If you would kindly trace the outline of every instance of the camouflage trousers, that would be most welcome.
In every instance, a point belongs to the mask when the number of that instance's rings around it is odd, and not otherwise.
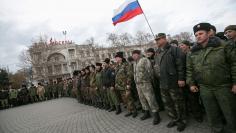
[[[101,101],[102,101],[104,105],[110,105],[109,98],[108,100],[108,95],[109,89],[105,87],[104,87],[100,89],[100,93]]]
[[[231,92],[231,86],[225,87],[211,87],[203,85],[200,85],[200,95],[203,101],[204,106],[207,114],[208,121],[211,126],[214,133],[236,133],[236,95]],[[224,117],[226,121],[227,125],[225,126],[222,122],[222,117]]]
[[[110,87],[106,89],[109,91],[107,91],[108,95],[108,100],[110,104],[110,106],[115,106],[120,105],[120,103],[119,98],[117,94],[117,89],[116,91],[114,87]]]
[[[153,89],[152,84],[148,82],[144,82],[146,83],[137,83],[136,86],[138,93],[139,97],[143,110],[149,110],[149,108],[150,108],[152,112],[157,112],[159,111],[159,107],[155,98],[154,92]]]
[[[133,96],[131,95],[131,91],[129,90],[120,90],[119,93],[120,93],[123,104],[127,107],[128,112],[132,112],[136,111],[136,109]]]
[[[183,88],[161,88],[161,96],[162,94],[163,101],[165,105],[165,109],[166,109],[169,116],[176,121],[180,121],[185,122],[186,118],[185,105],[183,93]]]

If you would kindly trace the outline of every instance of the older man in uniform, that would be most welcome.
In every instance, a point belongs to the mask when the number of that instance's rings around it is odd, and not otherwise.
[[[173,46],[169,44],[164,33],[159,33],[156,37],[155,39],[157,43],[158,49],[156,54],[155,63],[159,67],[160,71],[160,85],[162,97],[165,104],[165,108],[167,111],[172,120],[168,123],[167,127],[169,128],[173,127],[177,124],[177,131],[180,131],[179,132],[184,130],[186,126],[184,108],[183,88],[185,85],[185,70],[184,57],[182,52],[180,48]]]

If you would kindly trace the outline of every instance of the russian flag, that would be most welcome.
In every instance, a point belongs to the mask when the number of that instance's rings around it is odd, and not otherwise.
[[[137,0],[126,0],[125,3],[122,4],[119,8],[114,11],[114,17],[112,18],[113,24],[114,25],[116,25],[118,23],[124,22],[129,20],[138,15],[142,14],[143,12],[141,7]]]

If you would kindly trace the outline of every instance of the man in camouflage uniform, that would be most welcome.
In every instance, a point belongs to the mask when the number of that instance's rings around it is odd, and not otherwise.
[[[185,129],[186,125],[186,118],[184,110],[185,108],[185,104],[183,95],[183,91],[185,84],[185,69],[184,58],[183,53],[179,47],[173,46],[169,44],[164,33],[159,33],[156,37],[155,39],[157,43],[158,48],[155,59],[155,65],[157,65],[157,69],[159,66],[160,75],[156,75],[161,77],[160,78],[160,84],[161,92],[164,104],[169,116],[171,116],[171,120],[168,124],[167,127],[169,128],[173,127],[177,124],[177,131],[182,131]]]
[[[129,76],[127,76],[128,72],[128,70],[129,66],[127,62],[124,58],[123,56],[123,52],[117,52],[116,56],[115,57],[117,64],[115,71],[115,76],[116,74],[115,81],[115,88],[118,92],[122,99],[123,103],[127,108],[128,109],[128,113],[124,115],[127,117],[133,115],[133,117],[135,117],[137,116],[137,112],[131,95],[128,93],[132,93],[130,91],[130,87],[132,86],[128,86]],[[116,107],[118,108],[117,112],[120,113],[121,111],[120,106]]]
[[[153,121],[153,125],[159,124],[161,120],[159,114],[159,108],[155,98],[153,89],[152,84],[153,76],[153,72],[151,64],[151,62],[146,58],[141,56],[141,51],[137,50],[135,50],[132,52],[132,56],[135,62],[134,63],[134,78],[138,92],[140,101],[142,105],[144,111],[144,115],[141,118],[141,120],[144,120],[150,117],[149,107],[153,113],[154,117]]]
[[[223,41],[218,38],[214,37],[210,37],[209,31],[211,25],[208,23],[199,23],[193,27],[194,33],[197,41],[197,45],[192,48],[191,53],[187,57],[187,82],[190,86],[191,92],[196,92],[200,91],[200,95],[204,104],[207,115],[208,121],[210,124],[214,133],[235,133],[236,131],[236,83],[236,46],[227,44]],[[226,121],[227,125],[225,126],[222,121],[222,117],[224,117]]]
[[[90,76],[89,74],[90,78],[89,76],[90,82],[90,86],[89,90],[90,94],[90,98],[92,102],[92,105],[96,107],[97,107],[96,91],[96,76],[95,78],[96,74],[95,71],[95,67],[96,66],[92,65],[88,68],[90,68]]]
[[[114,68],[113,70],[110,66],[110,59],[108,58],[106,58],[103,63],[103,69],[101,77],[102,81],[102,86],[103,90],[104,98],[105,109],[109,111],[109,112],[114,111],[116,110],[115,106],[119,104],[118,102],[118,98],[116,94],[115,93],[115,73]]]
[[[45,99],[45,95],[44,97],[45,93],[45,89],[44,86],[40,83],[38,83],[37,89],[37,93],[39,97],[39,101],[44,101]]]
[[[235,48],[236,46],[236,25],[230,25],[226,27],[224,31],[225,34],[229,40],[229,44],[234,46]]]
[[[12,88],[11,84],[10,86],[9,84],[9,106],[12,107],[17,105],[17,90]]]
[[[160,89],[159,77],[157,77],[153,72],[154,81],[153,79],[152,84],[154,89],[155,97],[158,103],[160,110],[161,111],[165,110],[164,109],[164,104],[162,100]],[[153,70],[154,68],[155,62],[154,58],[155,54],[155,50],[153,48],[149,48],[148,50],[147,48],[146,55],[147,57],[150,61],[152,65]]]
[[[1,91],[0,94],[0,101],[2,109],[4,109],[8,108],[8,95],[9,97],[8,90],[7,89],[4,89],[0,90]]]
[[[99,109],[100,108],[102,108],[104,100],[104,97],[102,93],[103,93],[102,88],[103,90],[102,85],[102,81],[101,77],[102,71],[101,73],[102,69],[102,63],[96,63],[96,73],[95,77],[96,91],[96,95]]]
[[[31,88],[30,86],[29,91],[30,99],[31,103],[39,101],[38,100],[36,94],[37,96],[37,88],[33,85],[35,84],[31,84]]]

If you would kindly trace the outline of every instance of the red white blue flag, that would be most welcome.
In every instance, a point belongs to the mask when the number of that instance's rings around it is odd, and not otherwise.
[[[143,11],[140,5],[137,0],[126,0],[119,8],[114,11],[114,16],[113,19],[112,17],[113,25],[116,25],[118,23],[124,22],[129,20],[138,15],[142,14],[143,12]]]

